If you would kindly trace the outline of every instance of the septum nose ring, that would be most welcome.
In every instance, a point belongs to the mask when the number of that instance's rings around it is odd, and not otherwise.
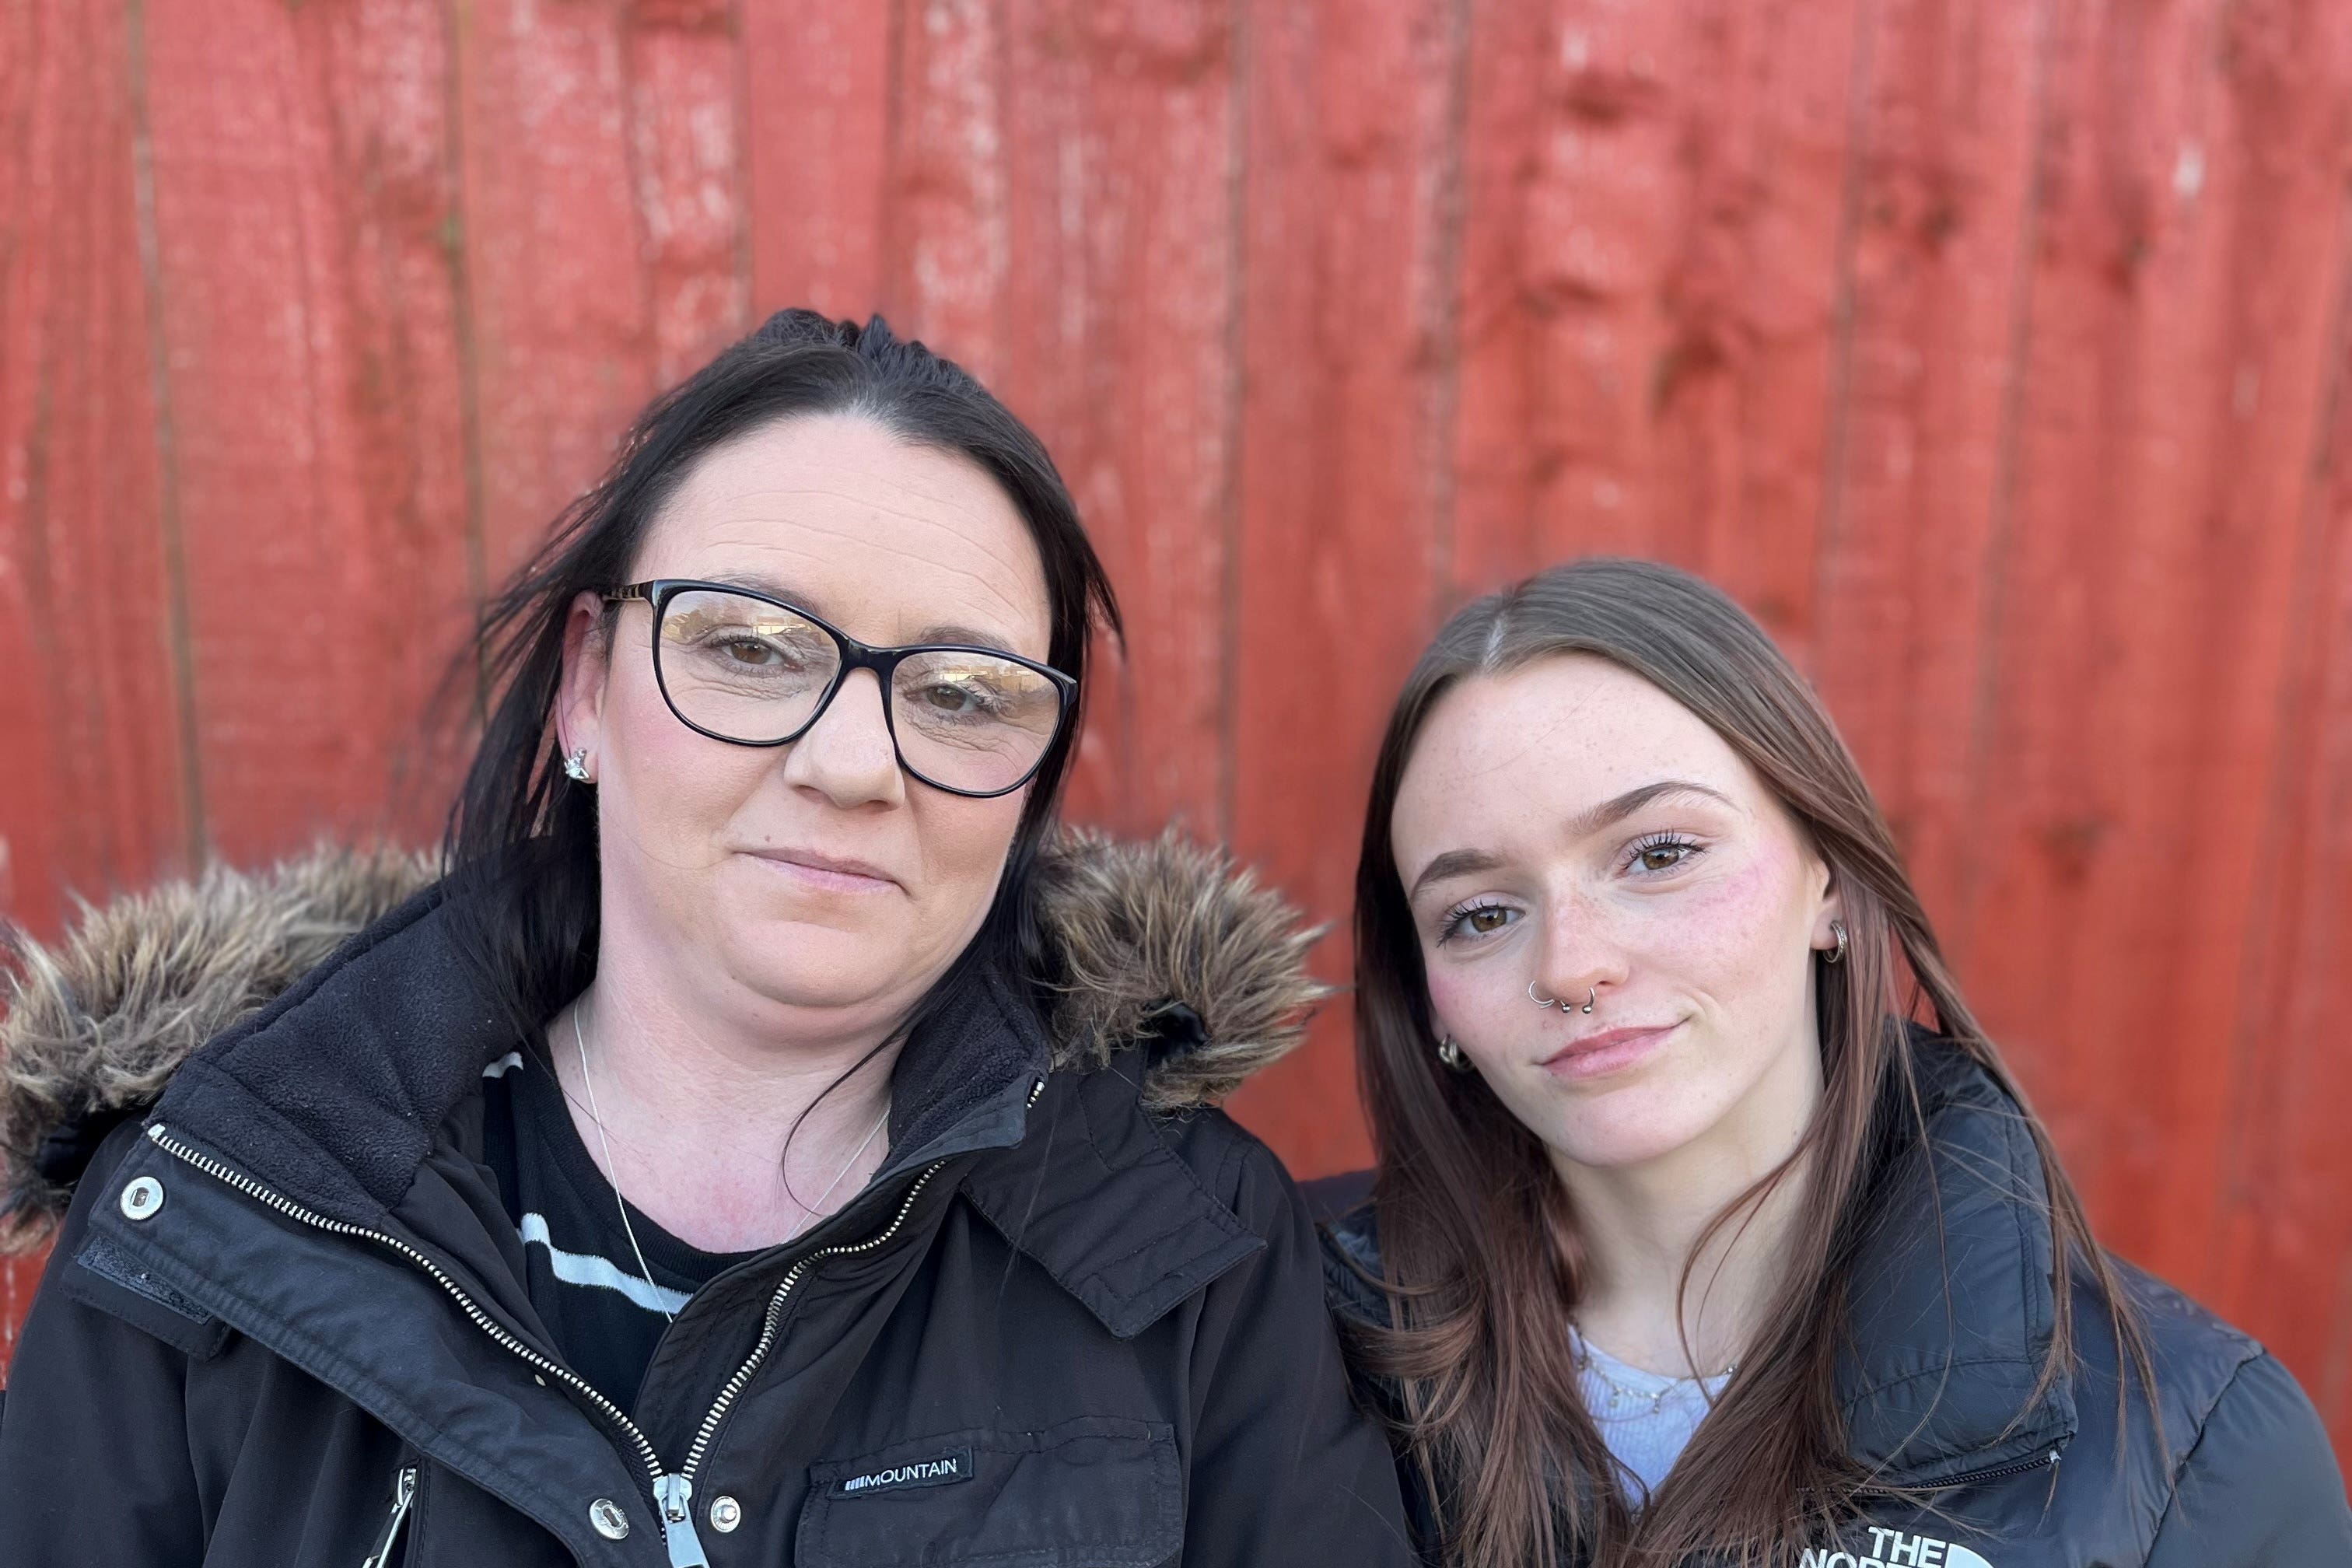
[[[1536,994],[1534,983],[1531,979],[1528,986],[1528,998],[1540,1008],[1548,1008],[1559,1005],[1564,1012],[1570,1010],[1568,1005],[1560,1004],[1557,998],[1539,997]],[[1597,987],[1588,987],[1588,1002],[1575,1011],[1589,1015],[1594,1011],[1597,995]]]

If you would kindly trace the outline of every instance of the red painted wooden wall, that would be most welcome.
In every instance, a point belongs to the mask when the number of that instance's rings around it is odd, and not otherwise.
[[[0,910],[45,935],[86,895],[350,832],[425,830],[450,764],[418,741],[421,710],[474,595],[514,563],[643,400],[772,306],[872,310],[965,360],[1042,429],[1076,489],[1133,616],[1128,659],[1087,735],[1079,815],[1139,833],[1173,816],[1229,842],[1322,918],[1343,916],[1367,761],[1392,686],[1435,619],[1465,595],[1580,551],[1643,552],[1705,570],[1754,608],[1819,681],[1889,809],[1966,980],[2049,1113],[2108,1239],[2262,1334],[2352,1442],[2352,413],[2345,390],[2352,258],[2352,7],[2330,0],[0,0]],[[1305,1173],[1364,1157],[1339,1012],[1237,1108]],[[34,1280],[19,1264],[0,1303],[12,1322]]]

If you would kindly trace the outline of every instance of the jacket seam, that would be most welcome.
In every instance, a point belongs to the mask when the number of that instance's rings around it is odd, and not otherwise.
[[[2029,1367],[2030,1363],[2010,1355],[1985,1355],[1957,1359],[1938,1367],[1904,1374],[1870,1385],[1841,1402],[1847,1408],[1868,1402],[1895,1389],[1925,1380],[1945,1378],[1957,1372],[1982,1366],[2000,1365],[2014,1367]]]
[[[2189,1446],[2168,1475],[2164,1507],[2158,1514],[2156,1530],[2150,1537],[2147,1555],[2151,1560],[2163,1540],[2164,1532],[2173,1520],[2183,1480],[2210,1433],[2213,1415],[2239,1384],[2244,1370],[2268,1352],[2260,1352],[2239,1362],[2212,1400],[2200,1415],[2195,1441]]]

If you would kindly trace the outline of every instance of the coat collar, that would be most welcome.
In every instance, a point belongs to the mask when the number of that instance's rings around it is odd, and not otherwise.
[[[20,942],[0,1000],[0,1163],[9,1247],[35,1246],[53,1225],[103,1132],[168,1098],[167,1115],[239,1148],[331,1213],[373,1214],[396,1201],[448,1110],[472,1090],[482,1064],[512,1046],[437,913],[444,893],[421,857],[328,850],[256,874],[222,869],[89,910],[77,932],[55,950]],[[901,1060],[918,1082],[910,1103],[950,1109],[898,1130],[911,1156],[971,1114],[992,1122],[981,1141],[1016,1140],[1028,1090],[1038,1076],[1097,1073],[1140,1038],[1165,1044],[1125,1092],[1157,1112],[1209,1107],[1298,1043],[1305,1012],[1325,991],[1305,973],[1304,955],[1318,933],[1222,855],[1173,837],[1131,844],[1073,833],[1040,859],[1040,917],[1058,981],[1035,998],[1000,980]],[[987,1073],[978,1072],[968,1033],[987,1038]]]
[[[1118,1338],[1132,1339],[1180,1302],[1265,1246],[1171,1149],[1141,1100],[1151,1074],[1151,1047],[1124,1052],[1098,1072],[1061,1077],[1049,1085],[1031,1113],[1030,1137],[978,1161],[964,1182],[963,1194],[1009,1244],[1042,1267]]]
[[[2045,1385],[2041,1377],[2057,1325],[2048,1196],[2038,1153],[2020,1106],[1982,1067],[1950,1042],[1912,1027],[1907,1039],[1925,1114],[1925,1134],[1905,1137],[1883,1164],[1870,1205],[1874,1221],[1837,1275],[1846,1289],[1848,1337],[1838,1364],[1838,1390],[1852,1458],[1875,1487],[1924,1487],[2039,1458],[2071,1437],[2077,1426],[2074,1379],[2063,1370]],[[1377,1211],[1366,1201],[1329,1225],[1326,1278],[1337,1310],[1367,1322],[1387,1321],[1386,1299],[1357,1269],[1381,1270]],[[1881,1121],[1899,1130],[1916,1125],[1899,1089],[1891,1087]]]
[[[2073,1380],[2062,1371],[2045,1385],[2042,1377],[2057,1328],[2049,1196],[2037,1148],[2021,1107],[1981,1065],[1952,1044],[1913,1026],[1908,1044],[1927,1121],[1924,1136],[1909,1139],[1884,1167],[1870,1204],[1872,1223],[1844,1276],[1852,1337],[1838,1374],[1854,1460],[1885,1485],[1925,1486],[2041,1456],[2070,1436],[2077,1427]],[[1911,1123],[1908,1109],[1893,1089],[1883,1120],[1897,1127]]]

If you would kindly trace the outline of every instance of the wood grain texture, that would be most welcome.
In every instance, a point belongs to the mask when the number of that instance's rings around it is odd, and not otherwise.
[[[468,599],[524,559],[646,399],[772,308],[876,312],[977,371],[1053,449],[1124,597],[1129,637],[1100,665],[1071,803],[1085,821],[1221,838],[1319,921],[1345,923],[1370,758],[1395,682],[1444,613],[1549,561],[1613,550],[1686,563],[1732,590],[1815,679],[1879,792],[1966,984],[2049,1118],[2107,1238],[2266,1338],[2352,1437],[2352,10],[2327,0],[0,0],[0,913],[46,936],[84,894],[335,834],[427,829],[455,764],[419,727]],[[1305,1174],[1363,1160],[1342,1003],[1297,1057],[1244,1090],[1234,1108]],[[36,1268],[0,1271],[0,1321],[14,1321]],[[1345,979],[1339,935],[1315,963]]]

